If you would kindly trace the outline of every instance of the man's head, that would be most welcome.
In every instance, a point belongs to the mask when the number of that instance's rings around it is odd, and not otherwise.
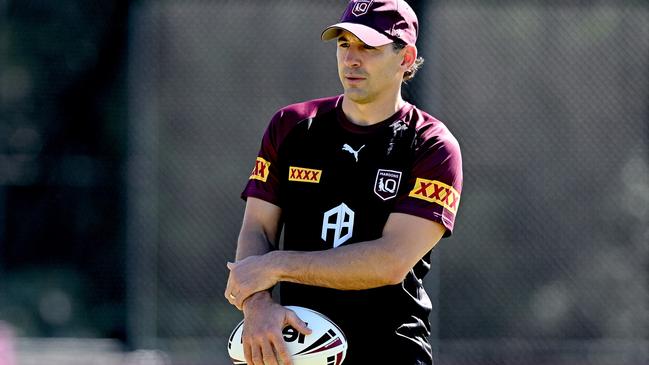
[[[339,22],[326,28],[320,37],[325,41],[337,38],[342,30],[347,30],[356,36],[365,43],[371,46],[376,47],[394,42],[398,42],[415,46],[418,34],[418,19],[412,8],[403,0],[352,0],[348,5]]]
[[[323,40],[337,39],[337,54],[339,75],[347,96],[359,103],[372,101],[385,92],[393,92],[399,89],[402,82],[411,79],[424,60],[417,57],[417,49],[415,45],[418,33],[418,20],[412,8],[403,0],[352,0],[344,12],[340,22],[325,29],[321,36]]]

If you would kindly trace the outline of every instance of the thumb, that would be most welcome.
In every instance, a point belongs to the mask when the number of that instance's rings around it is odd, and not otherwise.
[[[289,311],[288,315],[287,316],[287,324],[291,326],[297,330],[301,333],[308,335],[312,333],[312,330],[308,327],[307,323],[301,320],[293,311]]]

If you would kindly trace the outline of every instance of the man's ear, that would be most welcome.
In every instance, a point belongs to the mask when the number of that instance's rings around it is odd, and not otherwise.
[[[417,52],[417,48],[413,45],[406,45],[403,50],[404,52],[403,60],[401,65],[407,70],[414,64],[417,58],[418,53]]]

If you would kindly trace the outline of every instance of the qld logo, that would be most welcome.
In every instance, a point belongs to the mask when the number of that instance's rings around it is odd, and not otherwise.
[[[400,171],[388,170],[383,169],[379,169],[377,172],[374,188],[374,193],[378,196],[385,201],[394,198],[397,194],[399,187],[402,174]]]
[[[369,11],[369,9],[373,2],[373,0],[357,0],[352,9],[352,14],[357,17],[361,16],[365,14]]]

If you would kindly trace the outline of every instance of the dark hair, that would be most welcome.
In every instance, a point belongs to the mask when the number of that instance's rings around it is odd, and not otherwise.
[[[410,68],[410,69],[404,72],[403,80],[404,82],[413,79],[418,70],[420,69],[424,62],[424,60],[422,57],[418,57]],[[396,41],[392,43],[394,51],[398,52],[406,47],[406,43],[400,41]]]

